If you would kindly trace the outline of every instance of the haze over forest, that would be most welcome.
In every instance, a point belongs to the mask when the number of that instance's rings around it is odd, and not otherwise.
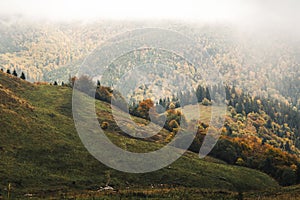
[[[294,0],[208,0],[163,1],[113,0],[107,1],[87,0],[83,1],[59,0],[16,0],[6,1],[2,0],[0,7],[0,198],[8,199],[33,197],[40,198],[65,198],[134,199],[244,199],[287,199],[300,198],[300,38],[300,1]],[[146,153],[160,149],[174,141],[174,147],[181,152],[188,150],[178,160],[163,168],[149,173],[133,174],[121,171],[97,160],[90,153],[89,145],[84,146],[79,130],[84,130],[91,135],[99,131],[90,127],[88,120],[78,129],[76,115],[90,120],[91,101],[97,127],[117,146],[127,152]],[[199,160],[199,150],[212,134],[217,141],[207,156]],[[176,138],[182,132],[185,140],[195,131],[191,145],[185,148]],[[83,106],[82,110],[76,114],[76,94]],[[111,156],[111,163],[126,163],[121,159]],[[201,62],[198,67],[192,63],[202,53]],[[222,81],[217,82],[205,77],[221,77]],[[168,44],[170,48],[154,48],[160,44]],[[160,155],[165,163],[172,156]],[[153,136],[150,124],[158,132]],[[223,116],[214,118],[215,112]],[[153,40],[159,42],[151,47]],[[95,139],[90,145],[98,144]],[[139,47],[132,50],[130,45]],[[100,153],[111,152],[105,149]],[[134,165],[129,171],[137,169]]]

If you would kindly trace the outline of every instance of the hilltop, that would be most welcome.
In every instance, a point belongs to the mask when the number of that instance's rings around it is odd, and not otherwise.
[[[15,77],[0,72],[0,90],[1,96],[0,111],[0,148],[1,162],[0,175],[1,195],[6,195],[6,189],[9,183],[12,185],[11,193],[14,197],[30,193],[39,196],[50,196],[68,192],[95,191],[108,183],[116,189],[161,187],[178,187],[199,188],[220,191],[249,191],[264,190],[278,187],[277,183],[267,175],[261,172],[243,167],[230,165],[210,157],[200,160],[197,154],[188,151],[184,156],[166,168],[154,172],[143,174],[130,174],[116,171],[105,166],[91,156],[83,146],[76,132],[72,116],[71,100],[72,96],[72,89],[68,87],[32,84]],[[126,147],[132,151],[149,150],[161,148],[164,142],[156,142],[131,138],[125,135],[119,130],[112,128],[107,129],[106,133],[119,147]],[[109,103],[97,101],[96,108],[99,120],[107,120],[113,126]],[[168,130],[162,130],[159,138],[165,138]],[[135,118],[140,124],[147,123],[144,119]]]

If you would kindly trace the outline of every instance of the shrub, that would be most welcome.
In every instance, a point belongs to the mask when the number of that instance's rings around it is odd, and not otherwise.
[[[243,166],[245,165],[245,161],[240,157],[239,157],[236,162],[236,165]]]
[[[169,105],[169,109],[175,109],[176,107],[174,103],[172,101]]]
[[[106,87],[100,86],[102,87],[97,88],[97,90],[95,94],[95,98],[99,100],[104,101],[110,103],[111,103],[112,96],[113,96],[111,88],[107,87]]]
[[[139,103],[138,109],[137,107],[138,116],[143,118],[149,120],[150,118],[149,112],[150,110],[154,105],[153,101],[150,99],[145,99],[147,100],[143,100],[143,101]],[[151,113],[154,114],[156,113]]]
[[[280,184],[284,186],[287,186],[295,184],[297,179],[296,174],[290,167],[282,167],[278,169],[277,170],[277,175],[279,178]]]
[[[211,105],[211,102],[206,98],[204,98],[202,102],[202,105],[207,106]]]
[[[40,82],[34,82],[35,85],[49,85],[49,83],[47,82],[42,82],[38,81]]]
[[[102,122],[101,127],[104,131],[105,130],[109,127],[109,123],[107,122]]]
[[[171,130],[175,133],[179,132],[178,131],[179,125],[177,121],[173,119],[173,120],[170,121],[168,125],[170,130]]]

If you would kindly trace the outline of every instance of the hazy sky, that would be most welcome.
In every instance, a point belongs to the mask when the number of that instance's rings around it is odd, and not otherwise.
[[[141,20],[148,19],[175,19],[201,21],[216,22],[220,22],[227,21],[231,23],[238,23],[247,26],[259,26],[266,27],[270,26],[282,29],[293,30],[298,30],[300,15],[300,0],[104,0],[14,0],[0,0],[0,15],[19,14],[38,19],[66,20],[81,19],[86,20],[96,18],[123,19],[137,19]]]
[[[0,7],[1,14],[20,14],[37,17],[68,20],[69,19],[86,19],[100,17],[117,19],[132,18],[136,19],[163,18],[197,19],[213,20],[226,19],[232,19],[242,15],[246,15],[251,9],[251,4],[235,0],[226,1],[212,0],[203,1],[199,0],[129,0],[48,0],[1,0]]]
[[[212,21],[229,20],[237,20],[257,16],[257,14],[263,15],[265,11],[266,16],[260,16],[263,17],[271,17],[266,15],[268,15],[281,10],[287,14],[290,14],[289,9],[294,10],[300,5],[297,0],[284,0],[280,1],[276,0],[271,1],[261,0],[104,0],[106,1],[100,0],[0,0],[0,14],[20,14],[34,17],[67,20],[72,19],[88,19],[97,17],[119,19],[132,18],[137,19],[154,18],[159,19],[166,18],[204,20]],[[280,17],[283,13],[277,13]]]

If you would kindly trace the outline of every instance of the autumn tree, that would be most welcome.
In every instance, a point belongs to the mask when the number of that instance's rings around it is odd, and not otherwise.
[[[137,114],[141,117],[145,119],[148,119],[149,121],[150,117],[149,112],[150,110],[154,105],[153,101],[150,99],[146,99],[139,103],[137,110]]]
[[[96,99],[110,103],[111,103],[111,101],[113,94],[113,90],[111,88],[102,86],[96,89],[95,97]]]
[[[69,80],[69,85],[73,88],[77,79],[79,79],[75,76],[71,77],[70,75]]]
[[[175,127],[178,132],[178,130],[182,124],[180,123],[184,123],[185,126],[186,124],[186,119],[182,112],[174,108],[176,107],[171,104],[170,108],[166,111],[167,116],[165,124],[165,128],[170,131],[174,131],[173,130]]]

